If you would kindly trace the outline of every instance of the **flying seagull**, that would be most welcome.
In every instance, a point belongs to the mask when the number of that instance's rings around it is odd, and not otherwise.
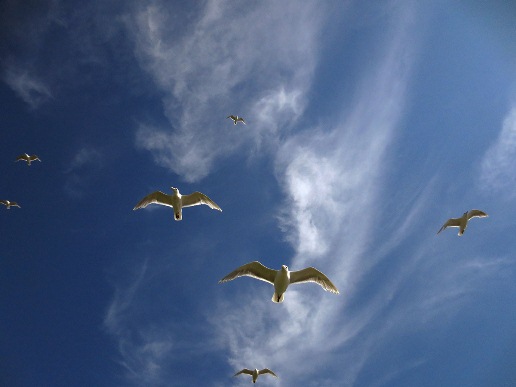
[[[243,117],[240,117],[237,115],[238,116],[232,115],[231,115],[226,118],[230,118],[234,121],[234,125],[238,124],[236,123],[238,122],[242,122],[243,124],[247,124],[246,123]]]
[[[273,303],[281,303],[284,299],[284,294],[290,284],[309,282],[314,282],[320,285],[324,290],[339,294],[338,290],[335,286],[323,273],[312,267],[310,267],[297,271],[290,271],[286,265],[282,265],[281,270],[275,270],[268,268],[257,261],[253,261],[238,268],[221,279],[218,283],[223,283],[242,276],[248,276],[273,284],[275,291],[272,298]]]
[[[11,201],[7,200],[0,200],[0,203],[6,206],[7,209],[10,209],[11,206],[21,208],[19,204],[16,202]]]
[[[252,380],[254,384],[256,381],[259,375],[266,374],[270,374],[274,376],[274,377],[278,377],[277,376],[274,372],[269,369],[266,368],[261,370],[256,369],[252,370],[248,369],[245,368],[238,372],[233,376],[236,376],[242,374],[247,374],[252,376]]]
[[[15,161],[15,162],[20,161],[26,161],[28,165],[29,167],[33,161],[37,161],[36,160],[41,162],[41,161],[37,155],[29,155],[26,153],[24,153],[17,157],[17,158]]]
[[[438,235],[442,231],[448,227],[458,227],[459,229],[458,236],[462,236],[465,231],[467,227],[468,222],[471,218],[478,217],[482,218],[489,216],[485,212],[475,209],[473,209],[464,213],[461,218],[451,218],[446,221],[437,233]]]
[[[153,203],[171,207],[174,209],[174,217],[176,221],[180,221],[182,218],[182,208],[204,204],[209,206],[210,208],[222,211],[220,207],[207,196],[201,192],[197,192],[187,195],[181,195],[177,188],[171,187],[173,194],[169,195],[159,191],[154,192],[144,197],[133,209],[134,210],[144,208],[148,205]]]

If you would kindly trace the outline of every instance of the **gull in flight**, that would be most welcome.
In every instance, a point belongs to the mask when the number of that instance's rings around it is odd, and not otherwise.
[[[256,369],[252,370],[248,369],[245,368],[238,372],[233,376],[236,376],[242,374],[247,374],[252,376],[252,380],[254,384],[256,381],[259,375],[266,374],[270,374],[274,376],[274,377],[278,377],[277,376],[274,372],[269,369],[266,368],[261,370]]]
[[[0,203],[6,206],[7,209],[10,209],[11,206],[21,208],[17,202],[15,202],[7,200],[0,200]]]
[[[231,115],[226,118],[230,118],[234,121],[234,125],[238,124],[236,123],[238,122],[242,122],[243,124],[247,124],[246,123],[243,117],[239,117],[237,114],[237,116]]]
[[[20,161],[26,161],[28,165],[29,167],[33,161],[37,161],[36,160],[41,162],[41,161],[37,155],[29,155],[26,153],[24,153],[17,157],[17,158],[15,161],[15,162]]]
[[[290,284],[309,282],[314,282],[320,285],[324,290],[339,294],[339,291],[326,275],[314,268],[310,267],[297,271],[290,271],[286,265],[282,265],[281,270],[275,270],[268,268],[257,261],[253,261],[238,268],[221,279],[218,283],[223,283],[242,276],[248,276],[273,284],[275,291],[272,298],[273,303],[281,303],[284,299],[284,294]]]
[[[154,203],[174,208],[174,217],[176,221],[180,221],[182,218],[182,208],[204,204],[209,206],[210,208],[222,211],[220,207],[207,196],[201,192],[197,192],[187,195],[181,195],[177,188],[171,187],[173,194],[169,195],[159,191],[154,192],[144,197],[141,201],[137,203],[133,210],[144,208],[148,205]]]
[[[482,218],[489,216],[485,212],[475,209],[473,209],[464,213],[461,218],[451,218],[446,221],[437,233],[438,235],[442,231],[448,227],[458,227],[459,229],[458,236],[462,236],[465,231],[467,227],[468,222],[471,218],[478,217]]]

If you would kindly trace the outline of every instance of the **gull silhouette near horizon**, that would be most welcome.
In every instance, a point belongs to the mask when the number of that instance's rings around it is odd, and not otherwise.
[[[458,227],[459,229],[458,235],[461,236],[463,235],[467,227],[468,221],[472,218],[477,217],[481,218],[488,217],[488,214],[480,210],[475,209],[467,211],[459,218],[451,218],[446,221],[436,234],[438,234],[442,231],[448,227]]]
[[[243,124],[247,124],[246,123],[243,117],[239,117],[237,114],[237,116],[233,115],[230,115],[226,118],[231,118],[236,126],[238,122],[242,122]]]
[[[16,207],[21,208],[21,206],[16,202],[11,201],[7,200],[0,200],[0,203],[6,206],[6,209],[10,209],[10,207]]]
[[[223,283],[242,276],[247,276],[273,284],[275,290],[272,299],[273,302],[280,303],[284,301],[284,294],[290,284],[313,282],[318,284],[326,291],[339,294],[338,290],[328,277],[318,270],[312,267],[310,267],[297,271],[290,271],[286,265],[282,265],[281,270],[274,270],[267,267],[257,261],[255,261],[239,267],[220,280],[219,283]]]
[[[136,204],[133,210],[147,207],[150,204],[157,204],[174,208],[174,219],[178,221],[182,220],[182,208],[204,204],[215,210],[222,211],[220,207],[206,195],[200,192],[196,192],[186,195],[181,195],[178,189],[179,188],[171,187],[173,194],[171,195],[158,191],[152,193],[146,196]]]
[[[37,155],[30,155],[26,153],[19,155],[15,161],[15,162],[22,161],[26,161],[29,167],[33,161],[41,161]]]
[[[270,374],[277,378],[278,377],[274,372],[267,368],[265,368],[261,370],[256,369],[252,370],[244,368],[240,371],[234,374],[236,375],[233,376],[237,376],[241,374],[247,374],[252,376],[252,380],[254,384],[256,381],[259,375],[268,374]]]

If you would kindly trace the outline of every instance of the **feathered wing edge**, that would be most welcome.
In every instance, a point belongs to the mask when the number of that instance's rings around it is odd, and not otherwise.
[[[488,214],[480,210],[474,209],[469,211],[468,212],[468,220],[474,217],[480,217],[480,218],[484,217],[488,217]]]
[[[209,206],[210,208],[221,211],[223,210],[212,200],[206,195],[198,191],[191,194],[183,195],[181,200],[182,204],[182,207],[187,207],[204,204]]]
[[[339,291],[336,287],[330,280],[328,277],[318,270],[312,267],[311,267],[296,271],[290,271],[290,284],[309,282],[313,282],[319,284],[324,290],[329,291],[336,294],[339,294]]]
[[[165,205],[166,206],[173,207],[171,201],[171,196],[164,193],[160,191],[156,191],[146,196],[137,203],[133,210],[138,210],[136,209],[144,208],[150,204],[156,203],[157,204]]]
[[[252,371],[248,369],[242,369],[242,370],[234,374],[233,376],[237,376],[241,374],[246,374],[253,375],[253,371]]]
[[[448,227],[459,227],[460,225],[460,218],[451,218],[447,220],[439,230],[437,233],[438,234]]]
[[[259,375],[268,373],[274,376],[274,377],[278,377],[274,372],[267,368],[265,368],[263,369],[258,371],[258,373]]]
[[[254,261],[239,267],[221,279],[218,283],[223,283],[234,279],[243,276],[247,276],[251,277],[273,284],[277,271],[269,268],[263,265],[259,261]]]

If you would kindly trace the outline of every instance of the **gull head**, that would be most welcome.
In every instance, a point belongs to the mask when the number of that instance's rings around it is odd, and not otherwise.
[[[284,265],[282,265],[282,270],[288,272],[288,266]]]
[[[171,188],[175,195],[176,193],[176,195],[179,194],[179,189],[174,187],[171,187]]]

